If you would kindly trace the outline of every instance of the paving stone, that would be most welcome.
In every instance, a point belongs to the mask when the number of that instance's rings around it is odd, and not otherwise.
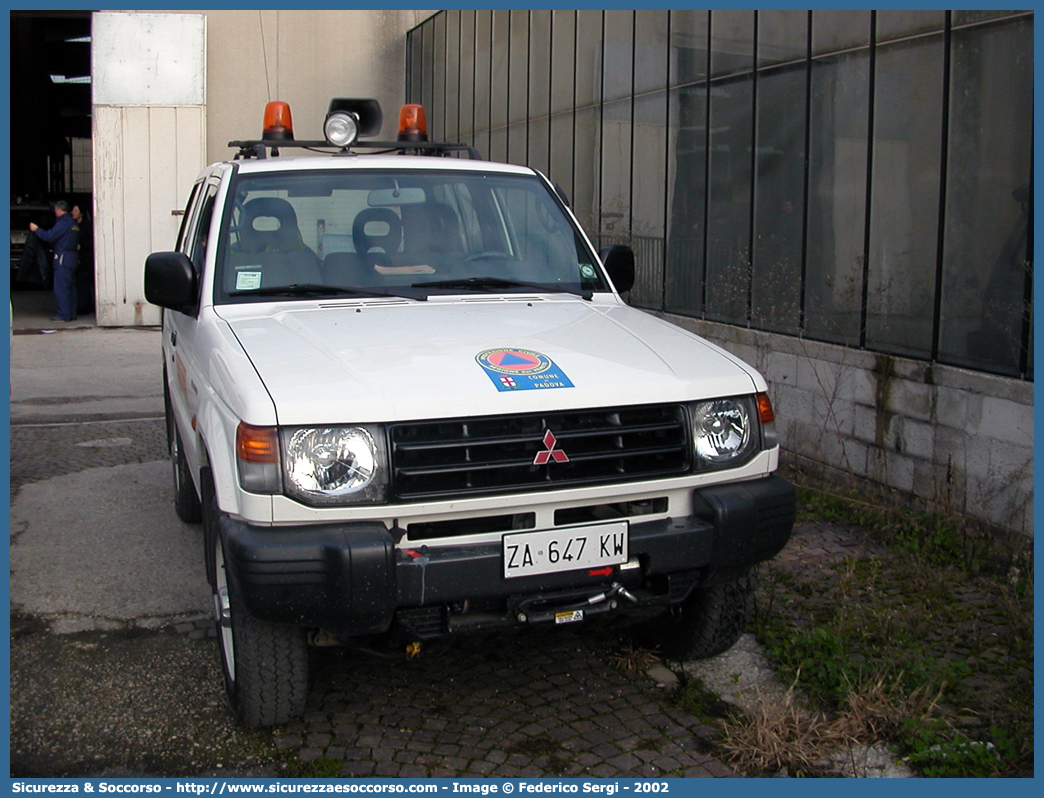
[[[710,778],[714,777],[714,774],[710,772],[707,768],[700,766],[689,768],[682,773],[684,778]]]
[[[399,771],[397,775],[401,778],[428,778],[428,769],[422,765],[416,764],[405,764]]]
[[[375,768],[375,764],[371,762],[355,760],[346,762],[341,769],[341,775],[347,777],[367,777],[373,775]]]
[[[627,770],[639,767],[642,764],[640,759],[629,753],[624,753],[607,760],[607,763],[621,770]]]

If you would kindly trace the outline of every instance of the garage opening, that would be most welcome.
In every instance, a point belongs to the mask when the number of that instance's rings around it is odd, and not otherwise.
[[[10,189],[11,195],[11,291],[15,330],[33,330],[56,326],[50,321],[55,309],[48,276],[39,269],[21,268],[29,221],[47,227],[54,221],[48,204],[61,198],[78,207],[85,216],[81,238],[81,265],[77,272],[78,290],[77,325],[94,325],[94,270],[91,225],[93,217],[91,94],[91,10],[64,11],[10,11],[11,82],[10,87],[12,119],[19,121],[11,127]]]

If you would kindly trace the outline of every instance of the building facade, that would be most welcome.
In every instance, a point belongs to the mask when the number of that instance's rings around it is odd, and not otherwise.
[[[404,101],[405,32],[433,12],[412,10],[215,10],[196,12],[94,12],[91,19],[92,125],[97,321],[102,326],[159,324],[160,309],[144,301],[142,265],[149,252],[173,248],[193,179],[206,164],[234,156],[227,142],[260,137],[265,104],[272,99],[290,103],[298,137],[321,140],[322,123],[331,97],[376,97],[390,113]],[[397,118],[385,119],[388,136]]]
[[[1014,530],[1032,534],[1033,464],[1033,346],[1032,259],[1033,13],[1003,11],[513,11],[454,10],[437,13],[407,33],[407,100],[425,104],[434,137],[471,142],[484,156],[537,167],[565,191],[579,220],[597,244],[628,243],[637,252],[638,280],[629,301],[719,342],[761,367],[771,382],[785,448],[795,461]]]

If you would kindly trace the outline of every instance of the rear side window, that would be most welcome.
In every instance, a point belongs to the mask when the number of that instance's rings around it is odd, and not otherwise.
[[[187,254],[187,234],[190,229],[190,225],[192,218],[192,212],[195,206],[196,198],[200,190],[202,183],[196,183],[193,187],[183,213],[179,229],[176,249],[180,252]]]

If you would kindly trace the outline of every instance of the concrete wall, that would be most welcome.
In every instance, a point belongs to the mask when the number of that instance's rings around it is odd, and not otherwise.
[[[96,319],[100,326],[156,325],[160,320],[159,308],[144,301],[143,264],[150,251],[172,249],[181,219],[176,215],[203,159],[203,136],[205,129],[205,81],[206,21],[203,15],[101,12],[92,16],[92,106]]]
[[[715,342],[757,367],[769,382],[783,450],[799,464],[811,465],[838,478],[900,492],[937,511],[964,514],[1008,530],[1033,535],[1034,455],[1034,392],[1032,383],[668,314],[658,315]]]

